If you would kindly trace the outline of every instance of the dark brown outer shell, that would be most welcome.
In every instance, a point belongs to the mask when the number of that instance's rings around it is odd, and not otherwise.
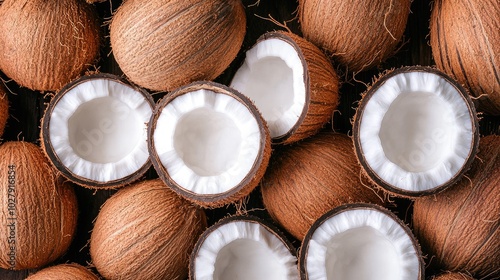
[[[259,218],[252,216],[229,216],[231,217],[224,218],[220,220],[215,224],[210,227],[201,235],[196,244],[190,256],[189,275],[189,280],[195,280],[197,275],[194,275],[195,269],[195,259],[198,252],[205,242],[207,237],[215,231],[219,227],[230,223],[239,221],[253,223],[258,224],[265,228],[269,232],[279,239],[283,244],[290,252],[291,255],[296,256],[297,252],[295,248],[279,229],[270,223],[263,220]]]
[[[435,0],[433,5],[430,23],[430,42],[436,66],[448,74],[455,77],[459,82],[467,87],[472,95],[477,98],[478,109],[492,115],[500,115],[500,34],[499,30],[500,20],[500,2],[496,0],[457,0],[451,1]]]
[[[462,273],[454,272],[447,272],[436,276],[434,276],[430,279],[433,280],[475,280],[475,279],[468,275]]]
[[[438,193],[455,184],[461,179],[463,175],[471,166],[478,149],[479,139],[479,122],[475,108],[465,88],[464,88],[454,80],[435,68],[419,66],[408,66],[389,71],[381,75],[368,89],[364,94],[354,117],[353,128],[353,139],[355,148],[355,152],[362,169],[370,180],[377,186],[393,195],[400,197],[411,198],[426,196]],[[376,92],[387,80],[396,75],[409,72],[424,72],[436,74],[451,84],[459,93],[462,97],[464,102],[469,110],[469,114],[472,121],[471,125],[473,134],[472,139],[473,142],[466,161],[458,173],[446,183],[429,190],[421,191],[413,191],[403,190],[395,187],[386,182],[376,174],[366,162],[361,145],[360,134],[360,128],[364,110],[370,99]]]
[[[142,177],[151,166],[150,160],[146,161],[143,166],[139,168],[136,172],[126,177],[112,181],[100,182],[88,179],[75,174],[63,164],[52,146],[50,135],[50,121],[51,115],[58,102],[63,98],[66,93],[78,85],[85,82],[95,79],[108,79],[122,84],[126,86],[134,88],[137,92],[141,93],[153,110],[154,105],[154,101],[149,93],[142,89],[131,84],[123,78],[111,74],[101,73],[82,77],[64,86],[51,100],[46,110],[42,119],[41,140],[42,148],[54,167],[65,177],[77,184],[84,187],[96,189],[109,189],[118,188],[124,185],[132,183]]]
[[[0,7],[0,69],[8,76],[22,86],[35,90],[48,91],[56,91],[72,80],[76,78],[91,65],[95,62],[99,54],[100,42],[100,27],[94,7],[81,0],[49,1],[40,0],[7,0]]]
[[[9,105],[7,93],[2,85],[0,83],[0,140],[2,136],[9,116]]]
[[[100,280],[97,276],[84,267],[78,264],[62,264],[60,265],[52,266],[41,270],[29,276],[26,280]]]
[[[479,279],[497,279],[500,275],[500,175],[500,136],[486,136],[480,140],[479,152],[470,171],[458,184],[435,196],[419,198],[415,201],[413,219],[414,230],[420,241],[424,252],[429,255],[432,265],[452,271],[466,271]]]
[[[160,178],[171,188],[180,195],[198,205],[208,208],[220,207],[242,199],[252,192],[259,183],[265,172],[271,155],[271,141],[269,132],[264,120],[253,103],[245,96],[233,89],[218,83],[205,81],[198,81],[180,88],[169,94],[159,101],[154,111],[148,126],[148,146],[152,163]],[[260,129],[261,138],[258,152],[256,160],[252,168],[244,179],[240,183],[224,193],[203,195],[187,190],[172,180],[166,169],[161,162],[155,148],[154,135],[157,121],[163,110],[167,105],[177,97],[190,92],[201,89],[208,90],[220,94],[224,94],[236,99],[246,106],[253,115]]]

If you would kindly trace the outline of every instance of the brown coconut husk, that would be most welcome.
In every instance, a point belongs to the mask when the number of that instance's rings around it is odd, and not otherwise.
[[[361,180],[361,169],[354,154],[352,141],[348,136],[340,134],[323,132],[292,146],[288,147],[275,154],[261,184],[262,195],[264,204],[269,213],[281,226],[299,240],[303,239],[307,231],[318,218],[333,208],[348,203],[363,202],[379,204],[384,204],[384,200],[372,186]]]
[[[246,18],[243,5],[240,0],[155,0],[146,2],[139,0],[129,0],[122,4],[114,16],[110,28],[110,35],[112,50],[118,64],[128,78],[138,85],[152,90],[163,91],[170,91],[188,83],[198,80],[213,80],[225,70],[236,56],[242,44],[246,28]]]
[[[4,172],[0,172],[0,196],[4,202],[0,211],[0,221],[3,226],[0,229],[0,267],[15,270],[38,268],[46,265],[56,260],[68,249],[76,229],[77,212],[77,203],[74,191],[71,185],[57,179],[47,160],[38,146],[25,142],[6,142],[0,146],[0,164]]]
[[[402,38],[410,11],[411,0],[393,1],[378,0],[374,1],[357,0],[348,2],[341,0],[299,0],[299,17],[301,28],[305,38],[325,50],[339,63],[347,67],[349,71],[356,72],[368,69],[379,64],[393,54],[396,47]]]
[[[7,93],[2,85],[0,83],[0,138],[2,137],[9,115],[9,105]]]
[[[478,109],[492,115],[500,115],[500,57],[500,34],[499,30],[500,14],[500,2],[496,0],[479,0],[467,1],[463,0],[451,1],[435,0],[433,5],[430,22],[430,41],[433,57],[438,68],[455,78],[469,89],[471,94],[477,98]]]
[[[420,198],[416,200],[414,205],[413,224],[415,232],[421,243],[424,252],[429,255],[430,264],[446,270],[471,272],[473,277],[493,279],[500,277],[500,186],[500,136],[488,136],[480,139],[479,152],[466,178],[462,179],[457,185],[435,196]]]
[[[93,273],[84,267],[78,264],[62,264],[60,265],[52,266],[41,270],[29,276],[26,280],[52,280],[56,279],[59,280],[99,280],[99,278]]]
[[[81,74],[95,61],[99,53],[100,42],[99,25],[94,7],[80,0],[63,0],[55,1],[33,0],[7,0],[0,7],[0,69],[8,76],[22,86],[35,90],[48,91],[55,91]]]
[[[189,255],[194,247],[196,241],[207,226],[205,213],[180,197],[166,186],[158,179],[137,183],[120,190],[106,201],[96,219],[90,242],[90,254],[93,262],[99,273],[107,279],[185,279],[188,274]]]
[[[434,276],[430,279],[433,280],[473,280],[475,279],[466,274],[457,272],[448,272],[435,276]]]

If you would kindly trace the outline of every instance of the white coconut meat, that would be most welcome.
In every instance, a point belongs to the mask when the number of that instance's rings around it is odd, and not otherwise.
[[[149,159],[147,144],[147,124],[152,114],[152,106],[142,93],[132,87],[111,79],[104,78],[86,79],[67,91],[60,99],[51,112],[49,131],[51,146],[62,164],[74,174],[89,181],[104,182],[119,180],[137,172]]]
[[[473,144],[473,120],[470,111],[464,98],[451,83],[439,75],[429,72],[416,71],[399,73],[388,79],[376,91],[371,97],[363,110],[359,131],[359,139],[364,159],[371,169],[385,182],[398,189],[414,192],[424,191],[433,189],[446,183],[462,169],[472,150]]]
[[[308,243],[305,264],[309,280],[381,280],[420,280],[420,264],[419,257],[412,240],[400,224],[391,217],[377,210],[371,209],[352,209],[327,218],[320,226],[315,229]]]
[[[298,271],[296,265],[297,259],[277,236],[267,228],[258,223],[249,221],[233,221],[217,227],[204,239],[200,239],[201,243],[193,259],[194,263],[194,271],[191,272],[196,280],[232,280],[236,279],[243,280],[265,279],[282,280],[294,280],[298,279]]]
[[[304,65],[297,51],[292,45],[285,41],[277,38],[270,38],[258,42],[256,45],[246,52],[246,57],[242,65],[235,74],[231,82],[230,86],[243,94],[253,101],[261,113],[269,128],[271,137],[278,138],[288,133],[297,123],[303,113],[306,100],[306,86],[304,82]]]
[[[219,194],[227,192],[239,184],[249,173],[253,168],[261,148],[261,140],[263,136],[255,115],[242,103],[237,99],[228,95],[214,92],[206,89],[200,89],[179,95],[165,106],[157,120],[153,136],[155,151],[170,177],[179,186],[189,192],[202,195]]]

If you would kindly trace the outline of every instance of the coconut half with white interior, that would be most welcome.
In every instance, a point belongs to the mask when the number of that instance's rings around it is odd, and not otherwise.
[[[268,130],[259,112],[250,100],[235,90],[214,82],[198,81],[180,88],[170,93],[159,101],[149,124],[149,149],[152,162],[161,179],[176,192],[187,199],[203,207],[217,207],[240,200],[249,194],[258,184],[265,172],[271,154],[271,143]]]
[[[309,230],[303,241],[299,256],[299,266],[301,274],[301,279],[310,280],[326,279],[331,280],[423,280],[425,271],[420,248],[410,229],[392,212],[380,206],[369,204],[347,204],[335,208],[320,217]]]
[[[147,147],[147,124],[152,114],[154,102],[149,93],[130,84],[122,78],[109,74],[97,74],[82,77],[68,84],[51,99],[42,121],[42,145],[46,154],[57,169],[70,180],[80,185],[92,188],[115,188],[132,182],[140,178],[151,165]]]
[[[369,178],[380,187],[393,194],[405,197],[415,197],[433,194],[441,191],[457,182],[470,167],[477,152],[479,135],[478,120],[474,106],[465,89],[453,79],[436,69],[427,67],[413,66],[397,69],[381,76],[365,93],[357,110],[353,126],[353,138],[358,159]]]
[[[246,52],[246,57],[243,63],[236,72],[230,84],[234,88],[248,97],[255,103],[268,125],[273,142],[279,144],[288,144],[302,139],[314,134],[332,119],[332,115],[339,102],[339,78],[330,61],[324,53],[314,45],[301,37],[289,32],[270,32],[261,36],[255,45]]]
[[[290,242],[272,225],[255,217],[247,216],[234,216],[223,219],[206,230],[201,236],[195,246],[190,258],[190,280],[231,280],[235,279],[244,280],[264,279],[283,280],[295,280],[299,279],[297,264],[296,251]]]

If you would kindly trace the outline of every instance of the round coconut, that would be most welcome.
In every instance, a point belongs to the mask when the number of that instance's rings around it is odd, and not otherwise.
[[[163,184],[161,180],[157,179],[137,183],[122,189],[105,202],[96,219],[90,242],[90,254],[93,262],[99,273],[107,279],[185,279],[188,275],[189,256],[198,238],[206,227],[206,218],[204,212],[180,197]]]
[[[430,279],[433,280],[473,280],[475,279],[468,275],[463,273],[453,272],[447,272],[436,276],[434,276]]]
[[[9,105],[7,93],[2,85],[0,85],[0,137],[2,137],[9,115]]]
[[[420,198],[416,200],[414,205],[413,224],[415,232],[421,243],[424,253],[429,255],[430,264],[446,270],[471,272],[473,277],[493,279],[500,277],[500,186],[500,177],[496,175],[500,173],[500,136],[488,136],[480,139],[479,152],[466,178],[462,179],[458,184],[435,196]]]
[[[140,0],[128,0],[120,6],[113,18],[110,27],[110,34],[111,44],[114,56],[121,69],[130,80],[143,87],[153,90],[170,91],[181,86],[197,80],[212,80],[222,73],[236,56],[242,44],[246,28],[246,17],[241,0],[156,0],[145,2]]]
[[[299,0],[299,18],[304,37],[326,51],[339,63],[347,67],[347,70],[355,72],[370,68],[379,64],[394,53],[396,47],[400,41],[404,32],[410,10],[411,0],[386,1],[382,0],[371,1],[357,0],[347,2],[342,0]]]
[[[68,248],[73,238],[76,226],[77,214],[77,203],[73,188],[70,184],[57,179],[47,160],[38,146],[25,142],[6,142],[0,146],[0,165],[3,171],[0,175],[0,192],[1,198],[4,202],[0,211],[0,223],[5,226],[0,227],[0,267],[15,270],[37,268],[47,265],[61,256]]]
[[[430,42],[434,59],[438,68],[451,75],[468,88],[471,94],[477,98],[478,109],[489,114],[500,115],[500,57],[500,34],[499,30],[500,14],[500,2],[496,0],[477,0],[469,1],[463,0],[451,1],[435,0],[433,5],[430,22]]]
[[[80,265],[76,264],[62,264],[43,269],[29,276],[26,280],[55,280],[53,279],[62,280],[99,280],[99,278],[93,273],[84,267]]]
[[[275,154],[261,184],[262,196],[265,207],[273,218],[286,230],[298,239],[302,240],[310,226],[322,215],[333,208],[346,203],[363,202],[381,204],[385,202],[372,187],[361,181],[361,170],[354,153],[352,141],[348,136],[340,134],[323,132],[294,145],[283,149]]]
[[[80,0],[64,0],[47,2],[43,0],[7,0],[0,6],[0,69],[8,76],[22,86],[35,90],[48,91],[56,91],[73,79],[77,77],[95,61],[99,53],[100,36],[99,31],[99,25],[94,7]]]

